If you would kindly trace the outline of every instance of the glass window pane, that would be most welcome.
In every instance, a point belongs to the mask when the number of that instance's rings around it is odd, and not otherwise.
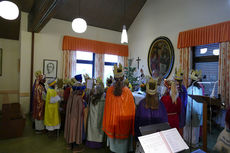
[[[118,56],[117,55],[113,55],[105,54],[104,59],[105,62],[110,62],[117,63],[118,61]]]
[[[104,69],[104,83],[106,87],[106,79],[110,77],[111,76],[113,76],[113,66],[106,66],[105,64]]]
[[[202,72],[202,76],[206,75],[206,78],[201,80],[204,82],[214,82],[218,81],[218,62],[204,62],[202,63],[195,63],[195,69],[201,70]],[[214,87],[214,83],[210,84],[203,84],[205,92],[205,95],[210,96],[212,92]],[[218,84],[217,82],[215,89],[214,88],[214,93],[215,97],[218,97]]]
[[[195,57],[208,56],[214,56],[214,53],[212,52],[217,52],[212,50],[216,50],[219,49],[219,43],[213,43],[215,44],[211,44],[198,46],[195,47]]]
[[[88,60],[92,61],[93,59],[93,53],[92,52],[88,52],[78,51],[77,52],[76,56],[78,60]]]
[[[92,67],[93,69],[92,64],[83,64],[77,63],[76,66],[76,74],[82,74],[83,80],[84,81],[83,73],[84,74],[88,73],[87,74],[92,78]]]

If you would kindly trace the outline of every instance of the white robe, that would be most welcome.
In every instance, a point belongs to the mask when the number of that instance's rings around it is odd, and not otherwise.
[[[203,104],[197,102],[189,96],[188,97],[187,109],[186,116],[186,124],[184,128],[184,137],[185,141],[189,144],[192,144],[193,147],[198,147],[199,140],[200,126],[202,125],[203,119]],[[187,93],[192,95],[202,95],[202,88],[198,88],[195,86],[191,86],[187,89]],[[191,121],[191,117],[192,115],[192,119]],[[192,137],[192,141],[191,143],[191,139]],[[192,130],[192,134],[191,132]]]

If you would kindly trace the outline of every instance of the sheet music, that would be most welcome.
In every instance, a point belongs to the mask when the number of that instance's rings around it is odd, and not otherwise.
[[[168,150],[167,146],[161,136],[159,132],[157,133],[151,134],[139,137],[138,138],[142,146],[145,153],[170,153],[172,152]]]
[[[87,80],[87,89],[92,89],[93,85],[93,80]]]
[[[172,128],[174,129],[170,129],[168,130],[162,131],[162,133],[164,137],[168,143],[172,151],[173,152],[175,153],[186,149],[190,149],[189,148],[180,135],[176,128]]]

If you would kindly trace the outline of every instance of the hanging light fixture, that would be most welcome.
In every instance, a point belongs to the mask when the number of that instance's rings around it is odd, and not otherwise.
[[[125,24],[124,23],[122,32],[121,37],[121,43],[128,43],[128,37]],[[125,0],[123,0],[124,6],[124,16],[123,23],[125,19]]]
[[[78,14],[79,18],[75,18],[72,22],[72,28],[74,32],[79,33],[84,33],[85,32],[87,28],[87,24],[85,20],[82,18],[80,18],[80,0],[79,1],[79,7],[78,12],[79,10]]]
[[[1,1],[0,4],[0,17],[1,17],[8,20],[14,20],[18,18],[19,14],[19,10],[18,6],[14,3],[9,1]]]

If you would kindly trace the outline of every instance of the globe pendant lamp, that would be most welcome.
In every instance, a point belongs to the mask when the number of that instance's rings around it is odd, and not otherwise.
[[[14,3],[9,1],[1,1],[0,4],[0,17],[1,17],[8,20],[14,20],[18,18],[19,14],[19,10],[18,6]]]
[[[87,24],[85,20],[82,18],[75,18],[72,22],[72,28],[74,32],[79,33],[84,33],[85,32],[87,28]],[[80,17],[80,0],[79,1],[79,14],[78,14]]]
[[[126,27],[124,24],[123,27],[121,37],[121,43],[123,44],[124,43],[128,43],[128,37],[126,29]],[[125,20],[125,0],[123,0],[124,6],[124,19],[123,20]],[[123,21],[123,22],[124,22],[125,21]]]
[[[127,26],[123,25],[123,28],[121,36],[121,43],[128,43],[128,37],[126,29],[126,27]]]

